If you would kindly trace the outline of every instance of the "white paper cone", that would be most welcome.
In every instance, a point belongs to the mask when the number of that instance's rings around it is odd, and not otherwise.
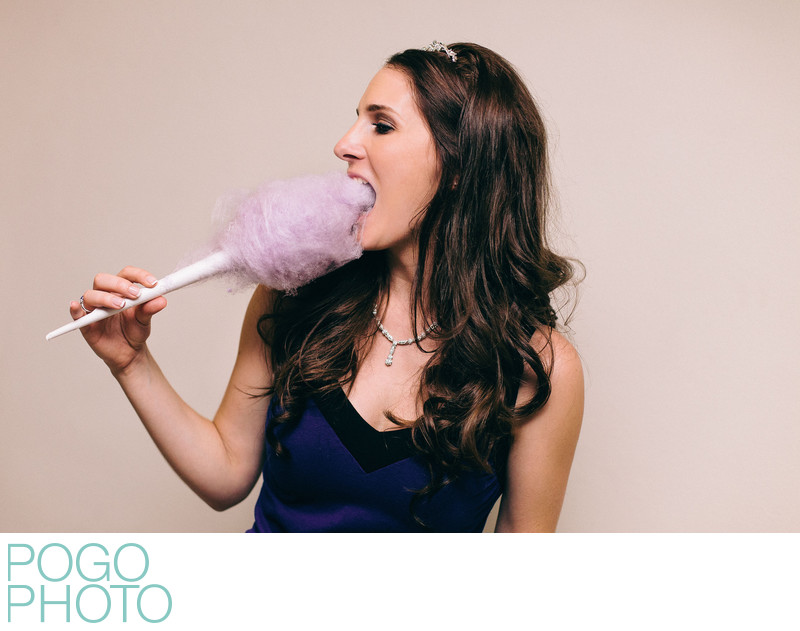
[[[53,331],[46,335],[46,341],[111,316],[170,292],[229,270],[231,263],[230,255],[223,251],[217,251],[192,264],[178,270],[164,277],[152,288],[142,287],[139,298],[126,300],[125,306],[119,310],[98,308],[82,317],[67,324]]]

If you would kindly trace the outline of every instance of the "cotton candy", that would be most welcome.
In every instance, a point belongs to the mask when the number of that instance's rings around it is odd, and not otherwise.
[[[266,183],[249,194],[231,194],[217,203],[217,233],[212,242],[213,248],[228,253],[232,262],[229,273],[241,282],[260,283],[276,289],[292,291],[362,255],[356,223],[361,215],[371,209],[376,198],[373,189],[340,173],[331,173],[326,175],[311,175]]]

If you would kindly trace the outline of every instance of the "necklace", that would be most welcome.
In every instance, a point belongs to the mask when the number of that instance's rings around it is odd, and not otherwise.
[[[397,346],[409,345],[418,342],[427,337],[428,333],[439,325],[435,322],[432,323],[422,332],[415,337],[404,340],[395,340],[391,334],[385,329],[377,315],[377,305],[375,305],[372,313],[378,328],[382,334],[392,345],[384,364],[388,367],[392,366],[394,353]]]

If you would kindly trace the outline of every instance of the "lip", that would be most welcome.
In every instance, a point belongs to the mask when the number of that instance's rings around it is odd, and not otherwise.
[[[354,172],[349,172],[348,171],[347,176],[352,179],[359,180],[363,183],[372,187],[372,185],[370,181],[365,177],[364,176]]]

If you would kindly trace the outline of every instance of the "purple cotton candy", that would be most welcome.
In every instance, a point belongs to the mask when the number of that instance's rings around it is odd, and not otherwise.
[[[326,175],[313,175],[266,183],[248,194],[229,196],[218,203],[217,210],[219,227],[213,246],[229,254],[233,264],[232,275],[247,283],[260,283],[276,289],[292,291],[362,255],[356,223],[360,215],[370,210],[376,200],[372,187],[355,181],[342,173],[331,173]]]

